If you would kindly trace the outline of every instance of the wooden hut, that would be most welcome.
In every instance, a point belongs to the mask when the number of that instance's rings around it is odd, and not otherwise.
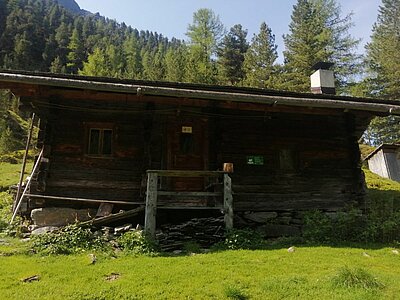
[[[38,148],[43,151],[37,171],[24,198],[28,210],[39,207],[85,207],[105,202],[114,204],[114,210],[146,206],[146,227],[153,233],[156,210],[174,218],[196,211],[223,210],[228,227],[232,226],[233,215],[249,220],[265,216],[259,223],[271,216],[288,225],[299,225],[302,212],[313,209],[336,211],[349,204],[359,205],[364,199],[364,181],[360,167],[360,152],[357,142],[373,117],[400,113],[400,106],[394,101],[386,101],[319,94],[309,94],[257,89],[160,82],[134,81],[64,75],[3,71],[0,75],[0,88],[10,90],[20,98],[21,108],[32,111],[40,118]]]
[[[392,180],[400,182],[400,144],[382,144],[372,152],[364,159],[367,161],[369,169],[374,173],[382,177],[391,179]]]

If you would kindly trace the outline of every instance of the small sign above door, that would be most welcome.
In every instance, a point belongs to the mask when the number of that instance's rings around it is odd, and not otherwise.
[[[182,133],[190,133],[191,135],[192,131],[192,127],[190,126],[182,126]]]

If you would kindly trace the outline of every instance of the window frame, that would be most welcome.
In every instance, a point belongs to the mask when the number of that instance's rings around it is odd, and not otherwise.
[[[110,123],[86,123],[85,146],[85,155],[89,157],[98,158],[113,158],[114,156],[115,133],[115,128],[114,124]],[[96,130],[99,131],[98,153],[90,153],[91,143],[92,131]],[[104,154],[104,131],[111,131],[110,147],[110,154]]]

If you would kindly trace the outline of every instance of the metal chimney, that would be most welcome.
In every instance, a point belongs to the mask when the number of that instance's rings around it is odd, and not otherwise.
[[[334,73],[332,70],[328,70],[335,64],[326,62],[320,62],[316,64],[311,68],[316,71],[310,76],[311,82],[311,92],[315,94],[328,94],[332,95],[336,94],[334,75]]]

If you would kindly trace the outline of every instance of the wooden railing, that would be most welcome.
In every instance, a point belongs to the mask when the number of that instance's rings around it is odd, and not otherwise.
[[[227,230],[233,228],[233,207],[232,184],[229,174],[230,173],[218,171],[209,171],[163,170],[147,170],[147,177],[146,205],[145,214],[145,230],[150,236],[154,237],[156,228],[156,218],[159,196],[186,197],[222,197],[222,209],[224,213],[224,219]],[[164,190],[160,191],[158,187],[159,177],[183,177],[187,178],[189,177],[212,178],[222,178],[223,189],[222,192],[194,191],[186,192],[188,191],[166,191]],[[190,209],[192,207],[183,207],[186,209]]]

